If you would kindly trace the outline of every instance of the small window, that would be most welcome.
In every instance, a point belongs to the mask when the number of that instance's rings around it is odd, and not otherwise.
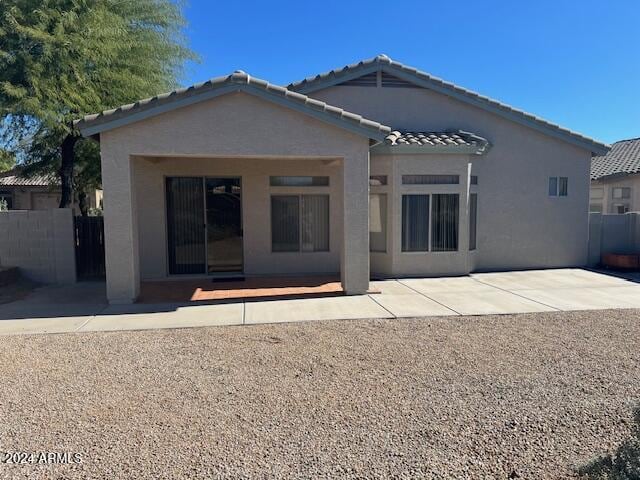
[[[370,252],[386,252],[387,222],[387,194],[370,194],[369,211],[369,230]]]
[[[602,204],[590,204],[589,208],[589,212],[592,213],[601,213],[603,212],[603,208]]]
[[[549,191],[548,189],[549,196],[557,196],[558,192],[558,177],[549,177]]]
[[[402,195],[402,252],[429,251],[429,213],[430,202],[429,195]]]
[[[600,200],[604,198],[604,188],[602,187],[592,187],[590,190],[590,198],[593,200]]]
[[[470,177],[470,184],[473,185],[478,185],[478,176],[472,175]]]
[[[453,251],[458,251],[458,236],[459,198],[459,194],[434,194],[432,197],[432,251],[438,252]]]
[[[476,232],[477,228],[477,194],[475,193],[470,194],[469,213],[469,250],[476,250],[477,234]]]
[[[612,209],[614,214],[624,214],[630,211],[630,205],[625,203],[626,204],[614,204]]]
[[[289,186],[296,187],[319,186],[329,186],[329,176],[270,176],[270,186]]]
[[[631,198],[631,188],[629,187],[614,187],[612,190],[612,198],[615,199],[627,199]]]
[[[388,181],[388,180],[386,175],[372,175],[371,177],[370,175],[369,185],[372,186],[382,186],[387,185]]]
[[[459,175],[402,175],[402,184],[409,185],[439,184],[459,184]]]
[[[568,196],[568,177],[559,177],[558,187],[559,193],[558,191],[559,196]]]
[[[271,199],[271,214],[272,252],[312,252],[329,251],[329,195],[273,195]]]

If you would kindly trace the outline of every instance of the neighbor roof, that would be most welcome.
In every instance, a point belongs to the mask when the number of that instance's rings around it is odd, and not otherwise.
[[[37,174],[27,177],[21,175],[19,170],[15,168],[6,172],[0,173],[0,186],[23,186],[32,187],[56,185],[59,184],[56,177],[52,175]]]
[[[490,147],[489,142],[484,138],[469,132],[459,130],[457,131],[435,132],[408,132],[394,131],[385,137],[385,142],[374,147],[372,151],[379,153],[383,152],[394,153],[439,153],[480,154],[486,153]]]
[[[281,105],[310,115],[321,120],[338,126],[359,134],[381,141],[391,131],[390,127],[308,97],[304,95],[253,77],[242,71],[236,71],[231,75],[214,78],[208,81],[185,88],[176,90],[96,114],[88,115],[74,123],[84,136],[88,136],[138,121],[165,112],[235,91],[244,91]]]
[[[373,58],[349,65],[292,83],[287,87],[291,90],[306,94],[351,80],[379,70],[392,74],[401,79],[422,87],[450,96],[466,103],[471,104],[511,120],[586,149],[595,154],[603,155],[608,151],[609,146],[590,138],[547,121],[536,116],[436,77],[414,68],[392,60],[387,56],[382,54]]]
[[[594,180],[610,176],[640,173],[640,138],[636,138],[619,141],[612,144],[611,149],[607,155],[593,157],[591,165],[591,179]]]

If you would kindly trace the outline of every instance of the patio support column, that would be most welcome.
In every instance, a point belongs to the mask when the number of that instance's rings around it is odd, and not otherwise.
[[[127,304],[132,303],[138,298],[140,287],[138,239],[134,185],[134,173],[133,162],[128,153],[124,151],[117,143],[108,141],[109,134],[102,134],[101,144],[102,181],[104,192],[103,206],[104,210],[105,250],[107,297],[110,304]]]
[[[368,151],[343,159],[343,243],[341,253],[341,280],[344,291],[349,295],[366,293],[369,287],[369,263],[370,259],[369,248],[369,155]]]

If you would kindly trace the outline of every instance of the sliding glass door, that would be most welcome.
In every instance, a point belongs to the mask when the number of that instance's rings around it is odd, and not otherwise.
[[[207,245],[207,273],[232,272],[241,272],[243,268],[243,239],[241,201],[241,187],[240,178],[205,178],[206,192]]]
[[[203,179],[198,177],[170,177],[166,181],[167,225],[168,242],[169,274],[205,274],[206,251],[205,244],[204,197]]]
[[[169,268],[169,274],[197,274],[229,272],[241,272],[243,268],[243,243],[240,178],[168,177],[166,183],[167,225]]]

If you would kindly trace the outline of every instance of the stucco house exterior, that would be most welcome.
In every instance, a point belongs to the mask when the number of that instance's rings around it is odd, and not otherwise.
[[[82,134],[101,141],[106,250],[107,296],[112,303],[133,302],[139,294],[141,280],[214,275],[253,275],[339,273],[346,294],[366,293],[371,277],[460,275],[475,271],[586,265],[587,258],[589,175],[591,156],[606,154],[608,146],[380,55],[374,58],[282,87],[240,72],[83,118],[76,123]]]
[[[615,142],[607,154],[593,157],[591,167],[590,212],[594,213],[617,214],[640,211],[640,138],[634,138]]]
[[[18,167],[8,171],[0,173],[0,201],[5,201],[9,210],[48,210],[58,208],[60,203],[61,195],[61,189],[58,179],[52,176],[40,174],[36,175],[24,176]],[[102,200],[102,191],[97,189],[87,195],[88,208],[100,208]],[[76,202],[71,206],[75,213],[79,214],[80,210]]]

